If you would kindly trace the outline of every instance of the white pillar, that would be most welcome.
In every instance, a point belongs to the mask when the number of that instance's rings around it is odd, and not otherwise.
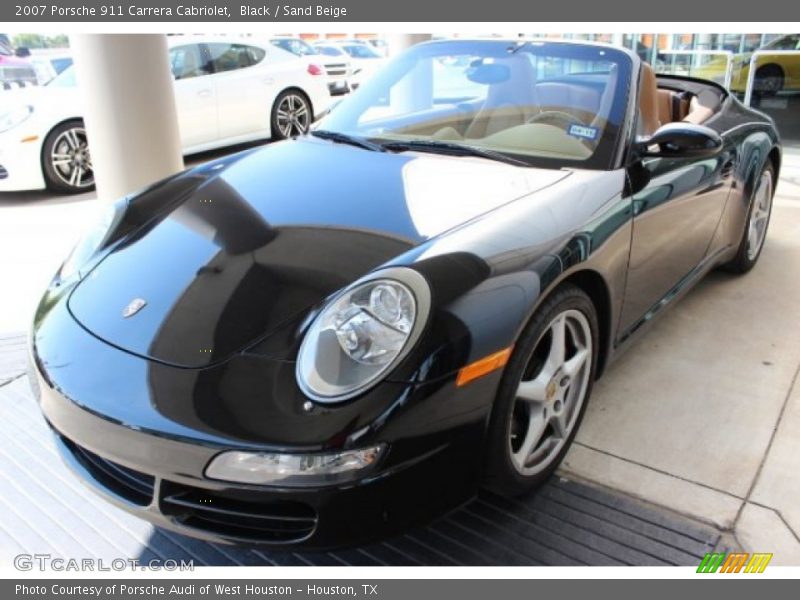
[[[98,195],[101,199],[112,200],[183,169],[183,162],[172,78],[169,63],[166,35],[75,34],[70,36],[70,45],[74,58],[77,81],[83,97],[84,116]]]
[[[386,36],[388,48],[388,54],[390,57],[398,54],[404,50],[416,44],[431,40],[433,36],[430,34],[391,34]]]

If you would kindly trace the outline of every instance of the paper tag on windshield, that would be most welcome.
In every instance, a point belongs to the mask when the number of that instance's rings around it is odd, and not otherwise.
[[[585,139],[594,140],[596,139],[599,131],[597,128],[582,125],[572,124],[568,130],[569,135]]]

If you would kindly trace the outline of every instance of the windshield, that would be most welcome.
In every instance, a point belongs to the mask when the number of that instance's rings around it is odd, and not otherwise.
[[[273,45],[298,56],[305,56],[318,55],[318,52],[312,47],[301,39],[278,38],[270,40]]]
[[[13,51],[11,43],[7,35],[5,34],[0,34],[0,55],[9,56],[13,56]]]
[[[76,85],[74,66],[69,66],[58,75],[45,84],[48,86],[59,87],[75,87]]]
[[[344,52],[335,47],[331,46],[322,46],[322,45],[315,48],[322,54],[327,56],[331,56],[338,57],[344,55]]]
[[[609,47],[555,43],[457,40],[424,44],[412,48],[392,61],[341,103],[320,123],[319,128],[378,142],[438,141],[470,146],[507,155],[531,165],[558,168],[565,166],[600,169],[610,168],[627,105],[632,61],[626,53]]]
[[[349,44],[343,46],[343,48],[347,54],[354,58],[368,59],[373,58],[382,58],[373,47],[366,44]]]

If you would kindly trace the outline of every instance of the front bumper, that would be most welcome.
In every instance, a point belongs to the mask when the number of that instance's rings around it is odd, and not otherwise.
[[[376,442],[387,442],[389,449],[377,468],[352,483],[313,488],[287,488],[229,483],[207,479],[203,474],[211,458],[225,450],[276,451],[276,445],[224,433],[219,429],[191,428],[167,412],[171,409],[152,394],[154,378],[150,361],[116,350],[85,331],[71,318],[63,302],[55,302],[45,317],[39,315],[33,338],[32,373],[42,412],[54,432],[62,457],[89,487],[119,507],[158,526],[198,538],[228,543],[260,544],[321,550],[364,543],[391,535],[436,516],[469,500],[478,489],[484,429],[491,399],[490,380],[458,390],[449,382],[412,386],[394,384],[382,393],[402,398],[402,403],[394,403],[385,424],[357,441],[362,448]],[[291,452],[284,438],[278,448]],[[315,450],[306,443],[297,451]],[[457,414],[447,413],[455,407],[464,412]],[[307,428],[317,427],[310,416]]]
[[[89,488],[120,508],[157,526],[196,538],[222,543],[279,546],[324,550],[364,543],[389,536],[450,509],[470,498],[474,491],[471,487],[452,485],[453,480],[445,474],[452,470],[456,457],[449,451],[438,452],[402,469],[349,485],[326,488],[283,489],[231,484],[197,477],[195,472],[216,454],[216,449],[197,446],[126,429],[83,411],[84,415],[59,413],[62,426],[66,417],[71,422],[68,426],[94,448],[90,449],[53,428],[61,457]],[[133,453],[162,457],[158,465],[132,467],[130,461],[114,456],[124,447],[126,458]],[[43,404],[46,415],[53,416],[56,401],[52,397]]]

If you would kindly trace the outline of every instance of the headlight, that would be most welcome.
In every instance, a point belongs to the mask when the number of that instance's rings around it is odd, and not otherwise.
[[[375,383],[402,359],[414,344],[426,322],[430,304],[430,290],[424,278],[418,272],[405,268],[394,268],[381,271],[347,288],[331,301],[316,317],[309,329],[299,351],[296,372],[298,384],[306,395],[320,402],[337,402],[349,399],[362,392]]]
[[[103,213],[100,219],[82,236],[65,261],[59,271],[59,278],[68,279],[85,267],[98,250],[103,247],[108,237],[124,214],[127,203],[127,198],[123,198],[107,208]]]
[[[324,454],[288,454],[229,451],[216,456],[208,465],[205,474],[208,478],[220,480],[261,485],[280,485],[291,487],[330,485],[354,479],[375,465],[385,449],[385,443],[368,448]]]
[[[10,130],[23,122],[33,113],[33,107],[25,105],[21,105],[0,114],[0,133]]]

